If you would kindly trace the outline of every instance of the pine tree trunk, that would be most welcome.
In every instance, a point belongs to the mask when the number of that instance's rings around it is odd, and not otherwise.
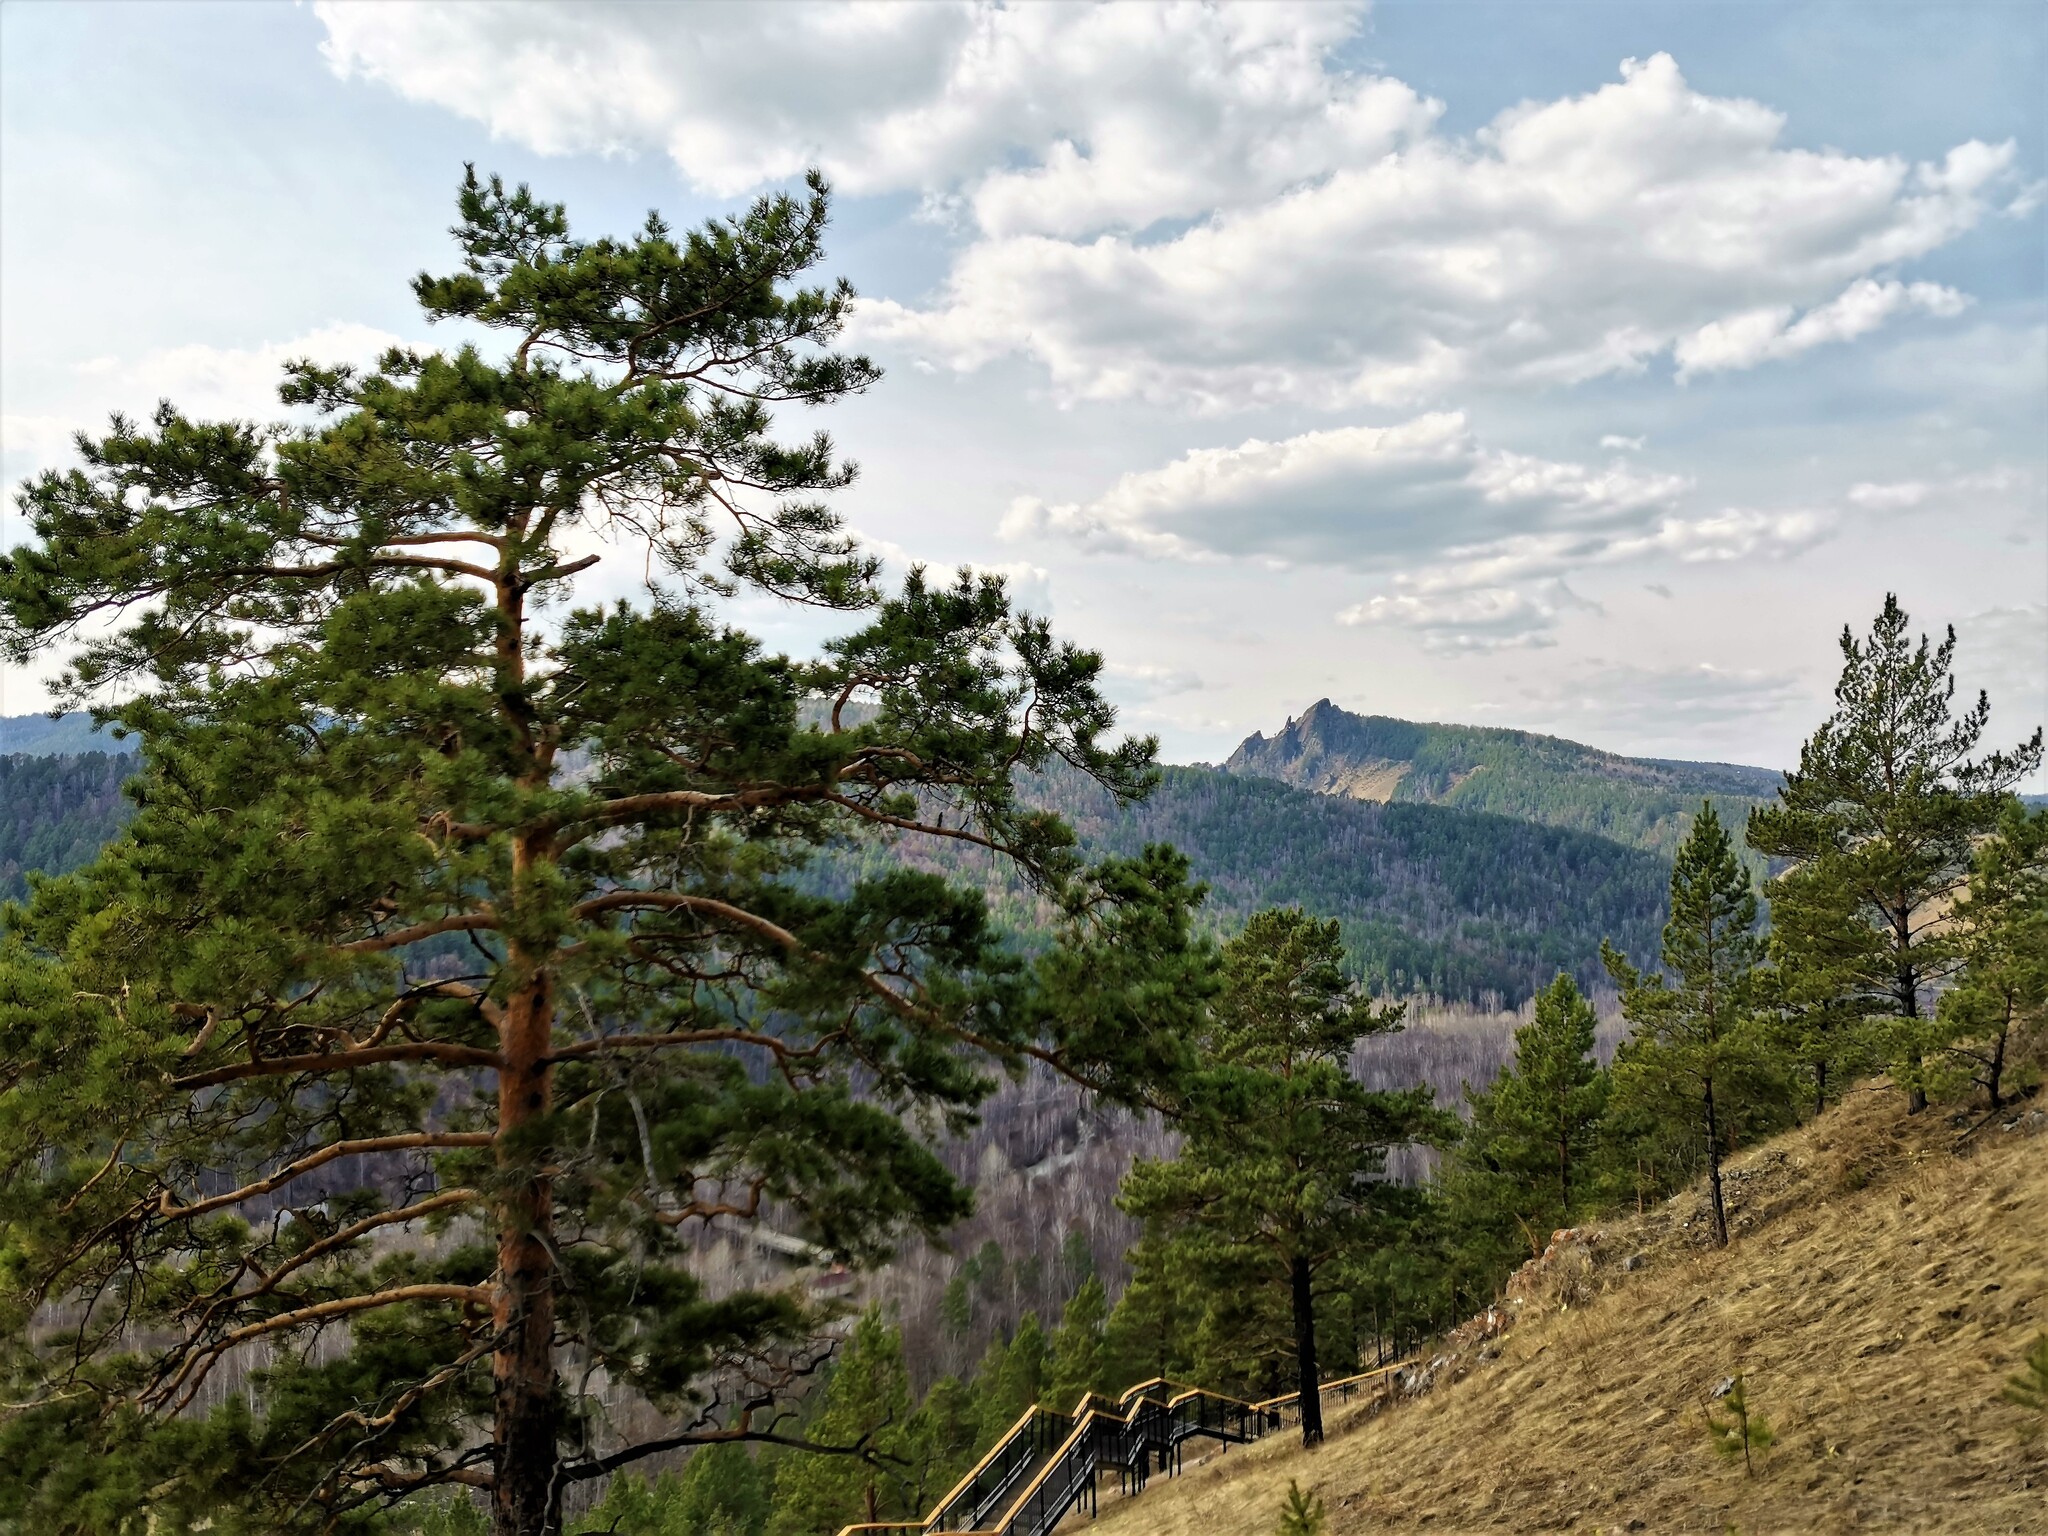
[[[1728,1227],[1724,1199],[1721,1164],[1721,1151],[1712,1079],[1707,1078],[1704,1099],[1707,1154],[1714,1229],[1717,1246],[1726,1247],[1728,1240]]]
[[[1919,1018],[1917,974],[1911,966],[1902,966],[1898,972],[1895,992],[1901,1018],[1915,1021]],[[1908,1113],[1916,1115],[1927,1109],[1928,1101],[1924,1086],[1920,1079],[1921,1054],[1916,1040],[1909,1042],[1909,1058],[1913,1073],[1913,1080],[1909,1087]]]
[[[1324,1437],[1321,1407],[1310,1265],[1306,1256],[1298,1255],[1291,1260],[1292,1303],[1296,1348],[1301,1433],[1303,1445],[1307,1447],[1319,1444]]]
[[[1826,1062],[1822,1060],[1815,1063],[1814,1074],[1815,1085],[1814,1090],[1813,1113],[1816,1119],[1825,1111],[1827,1073]]]
[[[553,1359],[554,1279],[552,1271],[552,1193],[542,1149],[524,1144],[516,1132],[546,1114],[551,1106],[552,1072],[547,1060],[551,1045],[552,1003],[550,979],[543,970],[507,1002],[501,1034],[499,1166],[509,1182],[501,1208],[495,1322],[498,1340],[493,1359],[494,1536],[555,1536],[560,1529],[557,1404]]]
[[[2003,1065],[2010,1030],[2011,1006],[2008,1002],[2005,1017],[2002,1021],[1992,1048],[1992,1053],[1987,1065],[1985,1082],[1989,1110],[1996,1112],[2003,1107],[2001,1093]]]

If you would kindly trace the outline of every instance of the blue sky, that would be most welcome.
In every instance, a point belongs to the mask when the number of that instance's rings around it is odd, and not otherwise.
[[[678,223],[725,211],[821,162],[840,188],[832,259],[865,296],[858,336],[891,376],[827,423],[866,473],[844,504],[852,523],[894,558],[1004,569],[1063,632],[1104,650],[1124,713],[1178,759],[1214,758],[1325,694],[1355,710],[1549,730],[1624,751],[1783,763],[1827,705],[1837,633],[1897,590],[1919,621],[1957,626],[1964,685],[1992,689],[1996,734],[2013,738],[2048,714],[2048,11],[2035,5],[1445,5],[1193,7],[338,5],[16,4],[0,7],[0,444],[9,481],[65,458],[69,431],[168,394],[192,410],[264,415],[282,356],[362,357],[386,339],[431,340],[405,289],[415,271],[448,265],[452,189],[466,159],[566,201],[579,231],[624,231],[655,205]],[[777,643],[802,649],[823,633],[812,616],[754,603],[739,616]],[[36,708],[38,679],[13,676],[4,710]]]

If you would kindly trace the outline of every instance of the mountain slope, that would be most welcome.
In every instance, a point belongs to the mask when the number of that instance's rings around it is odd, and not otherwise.
[[[136,751],[137,743],[134,739],[118,740],[110,730],[96,730],[88,713],[74,711],[54,718],[43,714],[0,716],[0,754],[24,754],[36,756],[70,755],[91,752],[117,753]]]
[[[0,898],[25,896],[27,871],[62,873],[90,861],[127,823],[135,808],[121,793],[121,785],[138,766],[135,756],[94,751],[73,755],[0,754]]]
[[[2012,1110],[1964,1143],[1945,1116],[1905,1117],[1899,1094],[1860,1091],[1825,1117],[1733,1161],[1736,1241],[1721,1253],[1696,1245],[1705,1225],[1698,1191],[1608,1229],[1590,1246],[1559,1245],[1562,1258],[1526,1287],[1520,1321],[1499,1337],[1433,1361],[1436,1388],[1375,1413],[1339,1414],[1329,1442],[1313,1455],[1275,1441],[1232,1452],[1101,1512],[1101,1536],[1268,1536],[1291,1478],[1320,1493],[1330,1510],[1329,1536],[1539,1531],[1688,1533],[2037,1532],[2048,1528],[2048,1437],[2025,1438],[2030,1415],[2000,1395],[2048,1315],[2048,1256],[2037,1221],[2048,1204],[2048,1112]],[[1738,1371],[1779,1440],[1750,1478],[1715,1455],[1703,1417],[1710,1392]]]
[[[1206,920],[1227,933],[1260,906],[1297,904],[1340,921],[1353,964],[1379,991],[1518,1005],[1563,968],[1591,987],[1602,982],[1599,942],[1609,938],[1636,955],[1652,951],[1664,913],[1667,873],[1657,856],[1597,836],[1454,808],[1345,800],[1206,768],[1167,768],[1157,793],[1143,805],[1119,811],[1099,788],[1070,769],[1031,778],[1024,794],[1068,818],[1090,856],[1137,854],[1147,843],[1170,842],[1185,851],[1211,890]],[[125,824],[132,807],[117,793],[135,758],[91,754],[0,757],[0,890],[19,895],[29,867],[59,872],[82,863]],[[1027,937],[1047,919],[1032,893],[979,851],[959,843],[907,839],[830,851],[818,861],[816,878],[833,888],[904,863],[948,873],[984,888],[1004,924]]]
[[[1210,885],[1209,919],[1227,932],[1260,906],[1296,904],[1339,921],[1353,963],[1378,990],[1476,1000],[1492,993],[1512,1007],[1566,968],[1591,987],[1603,981],[1599,944],[1606,937],[1635,954],[1651,953],[1664,915],[1669,870],[1657,856],[1598,836],[1454,808],[1347,800],[1205,768],[1169,767],[1151,800],[1119,811],[1095,785],[1070,771],[1035,777],[1024,786],[1025,797],[1066,817],[1091,855],[1136,853],[1149,843],[1170,842],[1189,855],[1196,875]],[[902,863],[948,871],[984,887],[1009,925],[1027,931],[1038,922],[1028,895],[978,851],[960,844],[869,845],[836,861],[840,879]]]
[[[1272,778],[1316,793],[1370,801],[1447,805],[1592,833],[1667,853],[1674,848],[1702,798],[1712,797],[1738,827],[1748,805],[1773,797],[1781,777],[1776,771],[1739,765],[1628,758],[1558,738],[1515,730],[1417,723],[1387,717],[1354,715],[1324,699],[1271,738],[1255,732],[1222,765],[1227,773]]]

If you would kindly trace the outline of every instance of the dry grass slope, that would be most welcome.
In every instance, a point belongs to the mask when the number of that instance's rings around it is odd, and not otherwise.
[[[1651,1533],[2048,1532],[2048,1435],[2024,1439],[2028,1415],[1999,1396],[2037,1329],[2048,1328],[2048,1136],[1987,1127],[1958,1146],[1958,1129],[1937,1113],[1907,1120],[1898,1094],[1865,1090],[1826,1117],[1737,1160],[1738,1238],[1724,1253],[1702,1249],[1695,1194],[1611,1227],[1574,1270],[1566,1265],[1467,1376],[1371,1416],[1360,1410],[1315,1454],[1273,1442],[1227,1452],[1128,1503],[1103,1508],[1100,1536],[1270,1536],[1290,1477],[1321,1493],[1330,1509],[1330,1536],[1560,1530]],[[1751,1480],[1715,1455],[1703,1417],[1706,1394],[1737,1370],[1746,1373],[1751,1404],[1779,1434]]]

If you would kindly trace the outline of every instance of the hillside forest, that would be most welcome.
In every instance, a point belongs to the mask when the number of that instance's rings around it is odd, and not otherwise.
[[[1062,641],[992,574],[885,574],[831,508],[854,474],[827,435],[783,436],[777,417],[878,388],[879,369],[840,346],[853,290],[819,276],[831,201],[822,179],[698,228],[581,239],[560,206],[471,172],[459,189],[456,264],[413,285],[423,315],[495,342],[386,352],[368,371],[294,361],[279,392],[295,424],[125,417],[19,493],[32,540],[0,558],[0,644],[12,664],[61,662],[60,704],[127,732],[138,752],[9,756],[0,994],[0,1531],[816,1536],[921,1514],[1027,1410],[1164,1376],[1252,1399],[1295,1394],[1303,1445],[1323,1437],[1318,1383],[1417,1348],[1486,1306],[1556,1229],[1703,1189],[1706,1247],[1742,1242],[1721,1192],[1729,1158],[1862,1092],[1971,1125],[2038,1091],[2048,1064],[2048,816],[2013,793],[2042,764],[2042,734],[2001,747],[1986,698],[1957,700],[1952,635],[1922,635],[1894,597],[1843,630],[1836,698],[1788,773],[1610,758],[1548,739],[1313,712],[1218,770],[1160,767],[1152,741],[1118,733],[1097,654]],[[815,656],[779,655],[731,622],[735,592],[813,605],[845,625]],[[643,603],[597,603],[581,580],[612,543],[660,574]]]

